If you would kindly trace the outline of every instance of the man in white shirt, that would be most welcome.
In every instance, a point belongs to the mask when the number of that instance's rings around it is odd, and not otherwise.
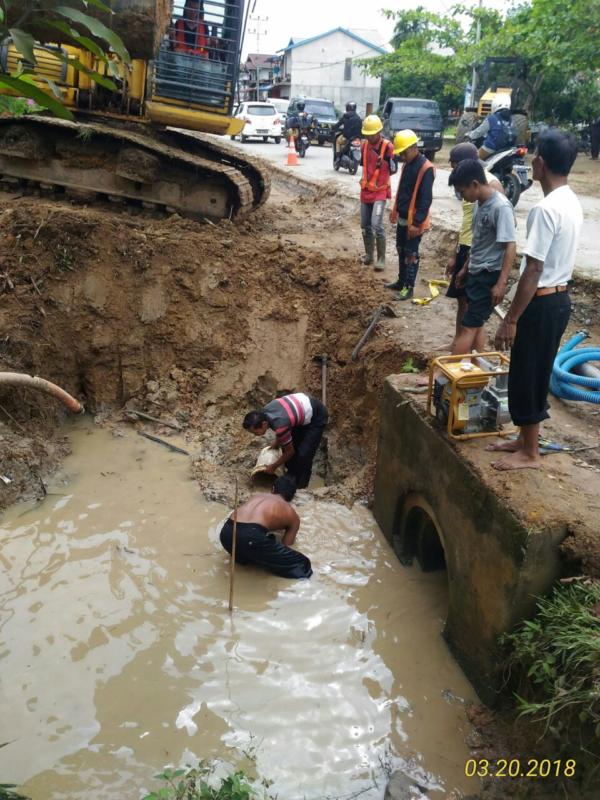
[[[578,239],[583,220],[581,205],[568,184],[568,175],[577,156],[577,146],[573,135],[557,129],[549,129],[540,135],[533,160],[533,178],[541,183],[545,197],[529,213],[527,224],[527,238],[517,291],[506,317],[497,330],[495,345],[498,349],[512,348],[509,376],[509,409],[514,423],[521,428],[518,440],[491,445],[488,449],[507,453],[492,465],[499,470],[507,470],[540,467],[540,459],[538,442],[540,423],[549,417],[547,397],[554,360],[569,319],[571,307],[568,289],[574,266]]]

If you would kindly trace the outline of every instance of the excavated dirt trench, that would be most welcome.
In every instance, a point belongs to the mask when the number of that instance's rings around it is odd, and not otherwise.
[[[317,469],[324,483],[317,494],[346,502],[371,498],[380,399],[385,376],[425,365],[431,356],[446,351],[453,332],[454,305],[442,297],[425,307],[393,303],[378,277],[358,263],[360,236],[356,203],[337,195],[335,188],[299,182],[276,173],[271,201],[242,224],[202,224],[175,217],[132,216],[106,209],[51,202],[41,197],[0,196],[0,369],[38,374],[56,382],[81,399],[103,421],[124,425],[126,410],[134,408],[181,425],[193,462],[193,472],[208,499],[233,501],[233,476],[239,477],[243,493],[252,489],[248,476],[261,444],[240,428],[244,413],[283,391],[295,389],[321,393],[321,367],[314,357],[328,354],[327,404],[332,418]],[[28,392],[0,388],[0,473],[12,482],[0,481],[0,508],[21,497],[43,492],[43,479],[64,454],[66,445],[60,434],[61,411],[54,401]],[[553,401],[553,417],[545,434],[578,446],[593,445],[597,438],[597,410],[584,404]],[[572,290],[574,309],[568,334],[585,326],[595,342],[600,338],[599,287],[578,280]],[[447,231],[436,230],[423,241],[420,292],[427,295],[426,280],[439,277],[452,245]],[[562,548],[567,558],[590,574],[600,574],[600,541],[575,529]],[[390,309],[356,361],[351,360],[352,351],[381,302]],[[573,463],[587,481],[598,482],[600,450],[583,451]],[[145,429],[167,438],[173,431],[144,422]],[[387,278],[393,276],[394,253],[389,251]],[[497,490],[510,501],[510,482]]]
[[[371,487],[379,391],[385,374],[400,370],[408,355],[402,349],[386,347],[385,337],[375,336],[356,363],[350,354],[385,295],[356,260],[348,241],[347,203],[339,197],[281,185],[270,205],[241,226],[200,224],[174,217],[131,216],[102,209],[52,203],[41,198],[3,196],[1,209],[0,318],[0,369],[42,375],[83,400],[88,410],[109,421],[119,420],[123,409],[134,408],[181,424],[194,457],[194,472],[209,499],[231,499],[232,474],[247,475],[260,446],[240,428],[244,412],[270,399],[279,391],[302,388],[320,394],[321,369],[314,356],[328,354],[327,401],[332,417],[325,456],[317,466],[327,486],[320,493],[347,500],[368,496]],[[43,489],[42,478],[65,451],[58,427],[62,412],[52,400],[22,390],[0,389],[0,434],[3,438],[2,472],[13,482],[0,485],[2,505]],[[150,426],[154,433],[168,436],[170,429]]]

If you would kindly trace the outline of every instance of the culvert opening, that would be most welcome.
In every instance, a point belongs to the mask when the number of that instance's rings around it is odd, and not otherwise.
[[[440,527],[433,511],[427,502],[420,494],[410,494],[399,503],[401,508],[397,530],[394,537],[394,548],[401,562],[406,565],[411,565],[415,558],[423,572],[434,572],[446,569],[446,562]]]

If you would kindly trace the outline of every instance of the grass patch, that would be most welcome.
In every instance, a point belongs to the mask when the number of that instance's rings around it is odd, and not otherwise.
[[[600,745],[600,581],[586,580],[556,587],[550,597],[539,599],[535,618],[524,622],[512,633],[502,638],[502,643],[511,649],[508,665],[520,716],[529,719],[540,727],[543,736],[551,735],[562,752],[572,751],[576,747],[585,751],[596,760]]]
[[[237,771],[220,778],[215,776],[215,772],[218,766],[215,762],[200,761],[197,767],[190,767],[178,769],[166,768],[154,778],[163,782],[163,786],[156,791],[145,796],[142,800],[258,800],[258,798],[267,798],[266,790],[271,783],[263,779],[261,794],[257,791],[256,786],[242,770]]]

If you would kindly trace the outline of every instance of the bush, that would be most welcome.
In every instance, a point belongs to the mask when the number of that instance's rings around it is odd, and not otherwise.
[[[256,792],[244,772],[238,771],[225,777],[216,786],[216,781],[210,781],[216,765],[201,761],[196,768],[176,769],[166,769],[161,773],[153,777],[167,784],[157,791],[145,796],[142,800],[252,800],[257,797]]]
[[[592,580],[557,586],[550,597],[539,600],[535,618],[522,623],[513,634],[503,636],[503,642],[513,650],[508,660],[511,676],[517,680],[516,697],[520,714],[542,724],[544,734],[551,733],[565,746],[584,744],[597,751],[600,744],[600,583]]]

